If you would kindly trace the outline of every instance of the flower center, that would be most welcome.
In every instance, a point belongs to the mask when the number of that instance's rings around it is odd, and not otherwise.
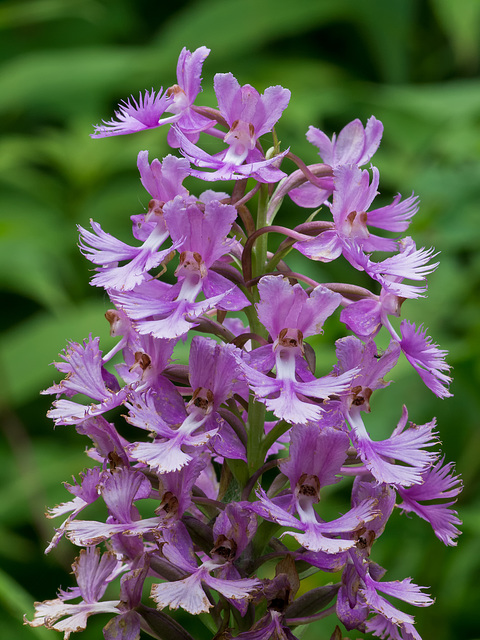
[[[214,547],[211,551],[210,555],[211,555],[213,559],[221,560],[222,562],[226,562],[233,561],[235,558],[237,550],[237,545],[235,541],[227,538],[224,534],[220,534],[216,540]]]
[[[168,107],[167,111],[176,115],[181,113],[183,111],[189,106],[189,102],[185,92],[177,83],[167,89],[167,96],[173,96],[173,101]]]
[[[187,411],[189,414],[194,413],[199,413],[205,416],[211,413],[213,409],[213,405],[214,397],[212,391],[209,389],[201,387],[198,387],[194,392],[190,401],[187,406]]]
[[[224,162],[236,165],[242,164],[250,150],[254,149],[256,142],[255,133],[253,124],[239,120],[235,120],[229,131],[224,137],[224,142],[228,144],[229,148],[225,157]]]
[[[367,226],[367,212],[360,212],[352,211],[347,216],[344,223],[344,230],[345,235],[351,238],[364,239],[370,236]]]
[[[160,504],[155,511],[159,516],[163,512],[164,515],[170,517],[174,516],[178,513],[179,503],[177,498],[172,492],[168,491],[163,494],[162,500]]]
[[[183,251],[180,255],[179,264],[175,272],[175,276],[179,277],[183,276],[192,278],[192,276],[197,275],[200,280],[207,275],[207,269],[201,255],[197,252],[187,251]]]
[[[274,350],[277,350],[279,348],[283,348],[294,349],[299,348],[303,354],[303,333],[299,329],[287,328],[283,328],[279,333],[277,339],[274,344]]]

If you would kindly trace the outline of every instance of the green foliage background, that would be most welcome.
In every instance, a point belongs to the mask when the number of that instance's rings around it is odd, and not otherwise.
[[[449,350],[454,378],[452,400],[436,400],[407,365],[399,365],[394,384],[373,400],[372,436],[385,438],[398,418],[404,401],[414,422],[424,423],[436,415],[447,460],[456,460],[466,486],[458,505],[464,531],[457,548],[444,548],[424,521],[395,514],[373,552],[374,559],[387,568],[389,580],[410,576],[419,584],[428,585],[437,602],[432,608],[414,611],[423,640],[479,639],[478,619],[480,560],[479,460],[480,438],[478,411],[479,368],[480,192],[480,1],[474,0],[213,0],[178,1],[167,6],[147,0],[5,0],[0,3],[0,281],[2,305],[0,347],[1,440],[0,445],[0,626],[2,640],[61,637],[57,633],[21,626],[22,613],[33,614],[32,601],[54,597],[57,586],[70,586],[69,568],[76,551],[65,542],[46,558],[43,552],[54,525],[43,517],[45,508],[68,499],[62,484],[89,464],[83,452],[87,442],[66,426],[54,430],[44,415],[51,401],[38,392],[50,384],[55,372],[48,365],[69,340],[81,340],[90,333],[101,336],[104,349],[110,345],[103,313],[109,307],[103,294],[88,285],[89,265],[78,253],[76,224],[87,225],[90,217],[127,240],[130,214],[142,212],[147,202],[135,165],[139,149],[151,149],[151,157],[162,157],[167,150],[164,130],[96,141],[89,139],[93,124],[110,117],[119,100],[152,87],[168,86],[175,81],[175,65],[180,50],[205,44],[213,50],[204,66],[204,103],[213,104],[211,84],[214,73],[232,71],[242,84],[249,82],[261,90],[276,83],[292,89],[292,100],[278,128],[280,138],[309,163],[319,159],[304,137],[310,123],[332,134],[357,116],[364,122],[372,113],[385,124],[384,140],[374,160],[380,170],[382,196],[418,194],[423,204],[410,230],[419,246],[435,246],[441,253],[441,267],[429,279],[429,298],[403,305],[404,317],[424,323],[436,342]],[[304,631],[303,639],[330,638],[333,624],[321,622]],[[100,637],[105,620],[99,615],[81,637],[87,640]],[[193,626],[195,638],[210,637]],[[292,206],[285,215],[299,215]]]

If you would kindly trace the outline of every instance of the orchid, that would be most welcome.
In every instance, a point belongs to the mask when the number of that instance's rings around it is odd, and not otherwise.
[[[132,213],[132,242],[123,241],[92,219],[91,230],[79,226],[81,253],[95,266],[91,284],[104,289],[112,307],[105,313],[115,345],[105,354],[92,334],[82,343],[71,342],[54,366],[64,377],[43,392],[56,396],[48,414],[56,425],[70,426],[87,439],[90,467],[65,488],[71,497],[48,511],[48,518],[62,518],[46,551],[51,552],[64,537],[81,549],[73,567],[77,585],[36,606],[31,627],[45,626],[69,634],[83,630],[94,613],[109,614],[104,630],[105,640],[139,640],[141,633],[157,639],[194,640],[172,614],[177,608],[204,621],[215,638],[254,640],[295,639],[294,628],[332,615],[332,638],[341,638],[338,624],[390,640],[420,640],[413,615],[402,611],[390,598],[422,608],[434,602],[409,576],[384,580],[385,569],[375,562],[375,544],[386,534],[394,506],[427,522],[441,542],[454,547],[461,522],[453,507],[463,485],[452,464],[443,462],[435,417],[422,424],[410,423],[406,406],[399,401],[397,425],[384,423],[383,439],[373,438],[368,431],[376,396],[393,383],[397,361],[404,356],[428,389],[441,398],[450,396],[447,354],[427,334],[423,326],[402,318],[398,331],[394,326],[405,300],[426,297],[428,276],[438,267],[434,248],[418,247],[405,233],[420,207],[417,196],[396,196],[387,206],[375,207],[381,177],[378,168],[363,169],[379,147],[384,125],[373,116],[364,125],[356,119],[331,138],[312,125],[306,135],[325,163],[308,165],[280,145],[274,129],[288,105],[291,92],[278,84],[261,92],[228,73],[215,74],[213,85],[218,108],[196,104],[201,91],[202,66],[210,50],[203,46],[191,52],[183,48],[177,63],[177,82],[164,92],[147,91],[120,104],[115,118],[95,128],[94,139],[166,126],[171,154],[150,161],[147,149],[136,158],[141,183],[151,199],[143,212]],[[271,224],[286,194],[300,207],[329,209],[331,220],[308,220],[291,228]],[[327,265],[342,256],[353,270],[364,272],[366,285],[313,280],[319,260]],[[338,575],[337,581],[310,590],[302,580],[319,571]],[[327,507],[335,484],[349,497],[337,514]],[[190,177],[221,185],[195,195],[184,185]],[[296,251],[296,264],[312,262],[307,275],[289,267],[288,252]],[[216,154],[205,150],[203,141],[210,136],[223,146]],[[270,251],[270,233],[282,234],[280,248]],[[90,505],[103,505],[104,515],[90,516]],[[287,158],[300,167],[288,175]],[[227,180],[234,180],[232,193],[224,191]],[[104,600],[107,588],[118,597]]]

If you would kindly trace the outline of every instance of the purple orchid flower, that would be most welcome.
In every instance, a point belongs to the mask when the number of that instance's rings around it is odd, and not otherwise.
[[[219,408],[233,393],[235,388],[245,386],[239,383],[236,371],[236,359],[232,353],[238,350],[232,345],[219,345],[212,340],[198,336],[192,340],[190,356],[190,380],[192,387],[192,397],[186,407],[177,391],[166,389],[161,392],[132,395],[132,402],[125,404],[129,410],[127,421],[135,426],[149,430],[155,437],[154,442],[138,442],[130,448],[130,456],[148,465],[158,473],[163,473],[177,470],[190,463],[193,457],[192,448],[200,453],[207,442],[218,455],[236,459],[245,459],[245,448],[231,428],[221,417],[218,412]]]
[[[346,457],[349,441],[345,433],[334,429],[325,428],[319,431],[316,425],[295,425],[291,433],[290,459],[281,465],[282,472],[290,479],[291,493],[275,499],[269,499],[262,489],[258,489],[257,495],[260,501],[253,503],[250,507],[255,513],[288,529],[282,536],[291,535],[304,547],[310,551],[336,554],[347,550],[356,545],[350,534],[376,516],[376,500],[366,499],[339,518],[330,522],[321,521],[313,506],[319,500],[321,487],[338,482],[337,475]],[[292,515],[292,510],[298,514],[299,520]],[[343,533],[340,539],[332,537]],[[298,529],[303,533],[297,533],[291,529]]]
[[[202,584],[215,590],[228,599],[237,600],[250,600],[261,583],[257,578],[224,579],[209,575],[219,567],[218,561],[207,559],[199,567],[196,562],[192,542],[186,530],[179,527],[173,532],[167,529],[164,533],[165,544],[161,547],[163,554],[167,560],[187,574],[186,578],[172,582],[156,583],[152,586],[151,595],[160,610],[166,607],[176,609],[180,607],[194,615],[204,612],[211,610],[212,604],[205,594]]]
[[[194,456],[193,451],[199,447],[198,451],[202,451],[209,439],[217,432],[217,428],[195,435],[206,420],[206,416],[200,411],[195,410],[187,414],[183,401],[178,395],[182,409],[178,405],[178,400],[170,409],[170,413],[177,414],[177,419],[173,419],[172,426],[160,416],[165,415],[163,408],[165,395],[151,392],[132,395],[132,403],[125,403],[129,412],[127,421],[134,426],[145,429],[154,435],[154,442],[136,442],[131,445],[129,452],[132,457],[148,466],[155,472],[160,474],[177,470],[190,463]],[[172,404],[173,397],[169,394],[168,398]]]
[[[318,128],[310,126],[306,135],[308,141],[319,149],[319,154],[323,162],[335,169],[343,165],[354,165],[358,167],[364,166],[372,157],[378,148],[383,132],[383,124],[372,115],[364,128],[360,120],[356,119],[349,123],[340,132],[337,139],[335,133],[331,140]],[[296,204],[303,207],[314,208],[320,207],[331,194],[334,189],[324,189],[307,182],[299,187],[289,191],[289,195]]]
[[[143,241],[141,247],[134,247],[119,240],[104,231],[99,224],[91,220],[92,233],[79,225],[81,250],[84,256],[92,262],[100,266],[96,268],[97,274],[91,279],[93,285],[116,290],[131,290],[147,278],[149,270],[159,266],[179,245],[179,241],[163,251],[158,250],[170,236],[163,215],[163,205],[177,196],[187,196],[188,192],[182,185],[182,181],[189,173],[189,163],[185,160],[168,155],[161,164],[157,159],[148,164],[148,151],[139,151],[137,163],[141,177],[142,183],[152,197],[147,214],[133,217],[135,236]],[[119,266],[120,261],[127,263]]]
[[[141,93],[137,102],[133,97],[120,103],[113,119],[95,127],[95,132],[91,134],[91,138],[101,138],[132,133],[154,128],[162,125],[175,123],[188,135],[197,134],[192,137],[198,140],[198,132],[210,127],[214,123],[209,119],[195,112],[192,107],[195,100],[201,89],[201,70],[205,59],[211,51],[202,45],[192,53],[184,48],[179,57],[177,68],[177,83],[163,93],[161,88],[159,93],[146,91],[143,97]],[[161,116],[167,111],[175,115],[162,119]]]
[[[218,180],[239,179],[250,176],[262,182],[278,182],[285,174],[275,166],[285,153],[266,159],[258,142],[260,137],[271,131],[288,104],[290,97],[290,91],[280,86],[268,87],[262,95],[250,85],[241,86],[231,73],[217,74],[213,81],[221,115],[230,129],[222,139],[229,147],[215,155],[211,155],[192,144],[180,127],[176,132],[178,144],[186,157],[197,167],[214,169],[213,173],[192,171],[192,175],[200,177],[205,180]]]
[[[257,307],[260,320],[270,333],[273,344],[254,350],[246,361],[239,359],[239,365],[256,396],[262,402],[279,418],[294,423],[304,423],[318,418],[322,411],[322,406],[308,402],[308,397],[323,399],[346,390],[356,372],[352,371],[340,376],[325,376],[318,379],[308,370],[303,355],[303,338],[320,333],[324,322],[338,306],[341,300],[341,296],[321,286],[316,287],[309,296],[299,283],[293,286],[281,276],[263,276],[258,285],[261,300]],[[276,369],[276,378],[272,378],[257,370],[259,367],[268,372],[275,363]]]
[[[100,225],[91,219],[92,233],[79,225],[80,239],[80,245],[83,255],[93,263],[101,266],[96,268],[97,273],[91,280],[93,285],[110,289],[127,291],[133,289],[147,278],[150,270],[158,266],[179,246],[178,242],[159,252],[159,247],[168,239],[169,235],[162,217],[158,215],[157,223],[148,237],[140,247],[133,247],[117,239],[102,229]],[[119,262],[127,261],[125,265],[119,266]]]
[[[65,591],[60,590],[57,599],[35,603],[35,615],[33,621],[24,621],[32,627],[44,626],[64,633],[64,640],[68,640],[70,633],[80,631],[86,628],[88,617],[97,613],[109,613],[118,614],[119,600],[100,601],[107,587],[123,570],[122,564],[113,553],[108,552],[101,555],[99,548],[91,546],[81,551],[73,566],[73,570],[78,586]],[[72,603],[68,601],[81,597],[81,601],[77,603]]]
[[[379,176],[378,168],[372,167],[372,180],[371,184],[368,170],[362,170],[354,165],[343,165],[334,170],[334,183],[333,202],[330,208],[334,222],[332,230],[326,230],[313,239],[295,243],[294,247],[310,259],[329,262],[337,258],[342,254],[356,269],[364,269],[363,265],[358,263],[352,245],[363,252],[380,251],[396,251],[398,246],[397,241],[371,234],[367,225],[395,232],[404,231],[418,209],[417,198],[412,196],[403,201],[400,200],[401,196],[397,195],[392,204],[378,209],[368,210],[378,192]]]
[[[140,471],[136,471],[129,467],[117,467],[103,477],[98,487],[100,493],[107,507],[109,514],[106,523],[92,520],[72,520],[65,525],[66,536],[78,546],[86,546],[95,545],[113,536],[120,534],[127,536],[139,536],[157,529],[161,520],[157,517],[142,519],[133,501],[149,498],[151,493],[151,483]]]
[[[174,286],[154,280],[143,283],[130,292],[111,292],[110,298],[134,321],[140,334],[150,334],[156,337],[170,339],[179,337],[195,325],[195,319],[207,310],[213,307],[229,310],[240,310],[250,303],[237,286],[212,269],[215,262],[228,253],[233,241],[225,239],[237,215],[235,207],[212,200],[205,204],[205,212],[198,207],[193,198],[185,200],[179,196],[164,206],[166,221],[172,240],[180,252],[180,262],[175,273],[179,281]],[[197,297],[202,291],[205,295],[205,300],[196,303]]]
[[[63,373],[67,374],[65,379],[42,392],[44,394],[64,394],[70,397],[76,394],[83,394],[93,399],[97,404],[83,405],[71,400],[57,399],[53,404],[53,408],[46,414],[53,419],[57,425],[76,424],[90,417],[98,416],[122,404],[126,400],[127,387],[121,389],[115,376],[104,369],[99,344],[99,338],[92,339],[91,334],[89,338],[83,345],[72,342],[67,350],[61,355],[65,362],[61,363],[54,363],[57,369]]]

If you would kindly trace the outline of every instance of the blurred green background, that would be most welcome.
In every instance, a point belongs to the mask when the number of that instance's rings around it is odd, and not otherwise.
[[[101,336],[104,350],[110,345],[103,313],[110,306],[102,292],[89,286],[89,263],[78,253],[76,224],[87,225],[91,217],[125,240],[129,238],[129,216],[143,211],[149,200],[138,179],[135,159],[139,150],[150,149],[150,158],[163,156],[167,152],[165,130],[102,140],[91,140],[92,125],[111,117],[118,102],[132,93],[175,83],[175,64],[181,49],[207,45],[212,51],[203,68],[204,92],[199,101],[214,105],[212,78],[216,72],[232,71],[242,84],[249,82],[260,90],[277,83],[292,90],[292,100],[278,127],[279,137],[307,162],[317,162],[316,150],[304,140],[310,123],[331,134],[358,116],[364,123],[372,113],[385,123],[384,140],[374,160],[381,174],[380,189],[387,202],[396,193],[420,195],[421,208],[410,229],[419,246],[435,246],[441,253],[441,266],[429,279],[429,298],[404,304],[403,316],[425,324],[435,341],[450,351],[454,398],[441,401],[433,396],[404,362],[393,376],[397,383],[375,397],[367,423],[374,437],[387,437],[406,402],[412,420],[421,424],[436,415],[447,461],[455,459],[466,486],[457,506],[465,525],[457,548],[444,548],[424,521],[395,514],[373,551],[373,559],[388,568],[388,580],[411,576],[416,583],[426,585],[437,600],[432,608],[413,611],[423,640],[479,639],[478,622],[480,559],[479,457],[480,269],[480,2],[476,0],[199,0],[166,4],[147,0],[5,0],[0,3],[0,284],[2,291],[0,354],[1,445],[0,450],[0,635],[3,640],[62,637],[54,632],[21,626],[22,613],[33,614],[32,601],[55,597],[57,586],[70,586],[69,568],[76,550],[65,542],[47,557],[43,552],[55,522],[44,519],[44,509],[69,498],[62,484],[89,464],[83,450],[88,443],[67,426],[54,430],[45,415],[51,400],[38,392],[51,384],[55,372],[49,365],[69,339],[81,340],[90,333]],[[329,638],[333,628],[331,622],[315,624],[301,636],[307,640]],[[99,639],[106,619],[98,615],[80,638]],[[299,215],[292,206],[287,215]]]

